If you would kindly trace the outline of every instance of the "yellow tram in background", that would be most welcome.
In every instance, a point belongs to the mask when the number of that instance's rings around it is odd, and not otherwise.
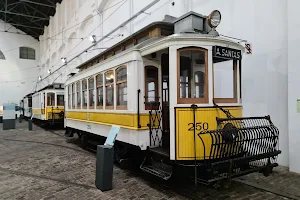
[[[62,127],[64,120],[64,84],[60,83],[54,83],[52,84],[47,86],[33,93],[31,97],[32,101],[32,116],[33,121],[41,125],[52,126],[57,125],[61,125]]]
[[[86,62],[78,66],[79,72],[67,80],[65,86],[65,121],[66,135],[72,137],[76,132],[81,139],[83,144],[106,137],[112,124],[122,127],[116,139],[115,149],[116,159],[121,162],[130,159],[140,159],[140,168],[144,171],[167,180],[171,177],[175,169],[179,169],[182,174],[184,170],[197,181],[209,183],[238,176],[257,171],[262,171],[266,175],[270,174],[273,167],[277,166],[276,160],[280,152],[278,148],[278,130],[273,124],[269,116],[259,117],[243,117],[241,93],[241,67],[242,55],[245,49],[239,42],[220,36],[216,29],[220,22],[221,16],[220,12],[216,10],[207,17],[194,12],[190,12],[177,19],[170,21],[168,17],[163,21],[151,24]]]

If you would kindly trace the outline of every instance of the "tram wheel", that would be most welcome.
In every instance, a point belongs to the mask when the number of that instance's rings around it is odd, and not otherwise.
[[[266,166],[266,167],[262,172],[265,177],[268,177],[271,173],[272,175],[273,170],[273,169],[274,168],[269,165]]]
[[[88,135],[86,134],[82,134],[82,137],[80,139],[80,143],[82,147],[82,148],[86,149],[88,145]]]
[[[64,134],[68,137],[73,137],[74,133],[73,135],[73,130],[69,128],[66,130],[66,134]]]

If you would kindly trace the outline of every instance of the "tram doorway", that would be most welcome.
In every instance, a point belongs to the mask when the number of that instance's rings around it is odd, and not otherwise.
[[[149,111],[150,116],[148,125],[149,129],[150,139],[150,143],[151,151],[157,151],[165,156],[169,156],[170,146],[170,116],[169,93],[169,57],[168,48],[161,51],[147,56],[146,55],[144,60],[145,68],[145,109]]]

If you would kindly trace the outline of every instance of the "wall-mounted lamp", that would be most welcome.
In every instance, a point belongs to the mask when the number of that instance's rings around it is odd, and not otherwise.
[[[68,63],[67,62],[67,58],[66,57],[62,57],[61,59],[64,64]]]
[[[50,68],[49,70],[48,68],[48,74],[52,73],[51,72]]]
[[[42,79],[40,75],[38,79],[40,81]]]
[[[91,37],[90,35],[90,40],[92,43],[96,43],[96,35],[92,35]]]

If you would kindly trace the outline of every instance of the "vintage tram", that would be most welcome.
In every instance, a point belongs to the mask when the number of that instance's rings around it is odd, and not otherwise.
[[[64,118],[64,84],[60,83],[53,83],[37,91],[32,94],[32,118],[34,122],[40,124],[40,125],[53,126],[63,126]]]
[[[216,30],[221,18],[220,12],[216,10],[207,17],[191,11],[178,19],[155,22],[151,24],[77,67],[80,72],[66,80],[65,88],[65,96],[67,104],[65,108],[65,122],[66,134],[71,137],[76,133],[81,137],[83,144],[97,136],[106,137],[112,125],[117,125],[121,127],[116,140],[115,149],[116,159],[120,161],[142,157],[140,168],[144,171],[167,180],[171,177],[174,169],[184,169],[197,180],[208,183],[243,175],[261,170],[267,176],[277,164],[276,160],[280,152],[278,148],[278,130],[273,124],[269,116],[257,117],[243,117],[242,111],[241,84],[242,55],[245,49],[243,45],[235,40],[220,36]]]

